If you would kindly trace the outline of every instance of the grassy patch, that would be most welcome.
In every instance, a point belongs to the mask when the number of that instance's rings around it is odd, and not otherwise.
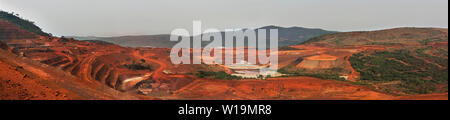
[[[397,43],[383,42],[370,42],[365,45],[403,45],[401,43]]]
[[[114,45],[114,43],[104,41],[98,40],[83,40],[87,42],[102,44],[105,45]]]
[[[414,52],[403,50],[396,50],[398,51],[389,52],[385,51],[381,52],[369,53],[361,53],[353,55],[350,59],[352,66],[359,72],[361,76],[360,80],[365,80],[373,82],[388,82],[400,80],[402,82],[399,84],[386,86],[386,91],[398,91],[403,92],[409,94],[421,94],[432,93],[436,92],[438,84],[448,84],[448,68],[441,69],[435,65],[428,63],[422,59],[413,56]]]
[[[430,60],[430,61],[438,64],[445,67],[448,67],[448,58],[434,56],[429,54],[426,54],[425,51],[433,49],[431,47],[427,47],[425,48],[417,49],[416,51],[417,55],[425,59]],[[442,51],[442,49],[439,49],[437,52],[437,54],[442,54],[440,55],[448,56],[448,51],[446,52]]]
[[[421,43],[423,45],[428,45],[430,43],[436,42],[440,42],[447,41],[439,37],[435,37],[433,38],[429,38],[419,41],[419,43]]]
[[[222,71],[218,72],[206,71],[200,71],[196,74],[195,75],[199,78],[207,78],[222,79],[230,80],[235,79],[242,79],[241,77],[233,76]]]
[[[134,60],[132,64],[127,64],[123,65],[125,68],[133,70],[152,70],[151,66],[150,65],[146,65],[143,63],[135,63]]]
[[[283,68],[285,69],[281,69],[277,72],[279,72],[283,74],[287,74],[286,75],[282,77],[287,77],[304,76],[313,77],[321,79],[330,80],[334,80],[345,81],[345,79],[344,78],[340,78],[340,76],[339,74],[329,73],[312,73],[306,72],[303,70],[298,70],[294,71],[288,70],[290,68]]]

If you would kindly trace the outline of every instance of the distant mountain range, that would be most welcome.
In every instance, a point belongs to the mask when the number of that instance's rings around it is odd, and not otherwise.
[[[167,34],[163,34],[161,35],[149,35],[131,36],[109,37],[100,37],[90,36],[86,37],[74,36],[67,36],[79,40],[98,40],[112,43],[128,47],[147,47],[166,48],[170,48],[178,42],[173,42],[169,41],[171,35]],[[291,27],[287,28],[276,26],[268,26],[262,27],[257,29],[279,29],[279,46],[286,46],[299,44],[304,42],[312,38],[323,35],[327,34],[336,33],[335,31],[330,31],[319,29],[314,29],[298,27]],[[204,45],[208,43],[207,42],[202,44]]]

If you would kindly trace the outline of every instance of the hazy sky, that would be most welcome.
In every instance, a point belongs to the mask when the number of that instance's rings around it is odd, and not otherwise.
[[[342,31],[351,31],[372,30],[399,27],[441,27],[448,28],[448,0],[0,0],[0,9],[6,11],[18,13],[23,17],[33,21],[45,31],[55,35],[102,36],[138,35],[157,34],[165,34],[169,33],[176,28],[181,28],[192,29],[192,20],[200,20],[203,22],[203,28],[217,28],[221,29],[232,28],[252,28],[270,25],[277,25],[286,27],[297,26]]]

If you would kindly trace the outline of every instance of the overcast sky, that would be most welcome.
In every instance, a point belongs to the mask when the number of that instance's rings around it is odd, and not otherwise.
[[[158,34],[167,34],[176,28],[181,28],[192,29],[192,20],[200,20],[203,22],[203,28],[217,28],[221,29],[232,28],[254,28],[269,25],[277,25],[285,27],[296,26],[341,31],[360,31],[381,29],[399,27],[439,27],[448,28],[448,0],[0,0],[0,9],[6,11],[18,13],[24,18],[34,21],[47,32],[53,33],[54,35],[101,36],[139,35]]]

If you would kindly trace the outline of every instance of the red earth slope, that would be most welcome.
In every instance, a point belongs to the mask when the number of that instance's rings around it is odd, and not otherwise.
[[[0,50],[0,68],[3,68],[0,72],[0,92],[0,99],[28,99],[47,100],[70,99],[138,99],[137,97],[119,92],[102,84],[82,80],[63,71],[50,66],[44,65],[38,62],[27,59],[8,52],[4,50]]]
[[[9,22],[4,20],[0,20],[0,39],[1,41],[5,41],[21,39],[33,39],[38,38],[38,35],[35,34],[21,29],[15,25],[14,25]]]

